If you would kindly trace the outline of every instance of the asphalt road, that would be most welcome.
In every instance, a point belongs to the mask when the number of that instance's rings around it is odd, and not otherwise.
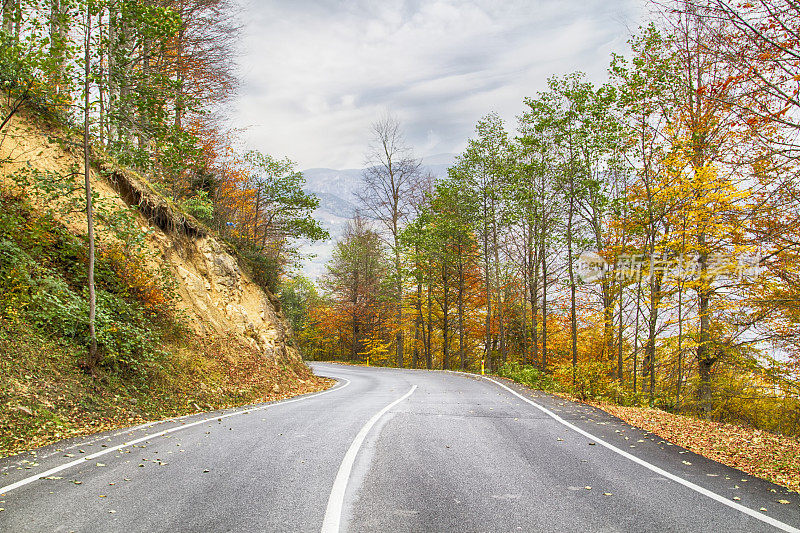
[[[316,373],[340,380],[333,389],[282,402],[193,416],[57,444],[0,463],[0,532],[114,532],[433,531],[437,532],[574,531],[800,531],[800,496],[681,449],[592,408],[501,382],[455,373],[352,367],[313,363]]]

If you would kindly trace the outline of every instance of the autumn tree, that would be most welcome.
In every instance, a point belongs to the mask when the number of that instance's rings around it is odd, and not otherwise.
[[[399,237],[409,211],[409,197],[418,179],[420,163],[413,155],[411,149],[405,144],[399,120],[391,115],[386,115],[372,125],[372,140],[366,155],[366,167],[363,174],[363,189],[359,194],[359,199],[369,215],[379,222],[386,232],[394,262],[393,272],[395,292],[397,330],[395,335],[396,349],[396,365],[403,368],[404,363],[403,328],[403,292],[404,288]]]
[[[340,316],[346,317],[350,330],[350,360],[356,360],[364,348],[365,342],[379,325],[378,318],[386,301],[385,283],[390,272],[390,268],[386,259],[381,237],[377,232],[369,227],[369,222],[357,215],[352,221],[348,222],[343,237],[336,245],[332,260],[327,266],[327,271],[322,283],[323,287],[333,296],[336,309]]]

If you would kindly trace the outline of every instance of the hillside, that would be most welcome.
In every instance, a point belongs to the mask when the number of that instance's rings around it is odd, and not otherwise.
[[[328,383],[310,374],[293,342],[292,333],[275,296],[253,282],[245,266],[231,247],[155,192],[143,178],[98,155],[91,175],[97,209],[98,340],[104,357],[94,377],[80,369],[85,357],[86,218],[80,205],[83,166],[80,145],[54,141],[54,132],[30,115],[17,115],[0,136],[0,391],[0,456],[65,437],[169,416],[284,397],[326,387]]]

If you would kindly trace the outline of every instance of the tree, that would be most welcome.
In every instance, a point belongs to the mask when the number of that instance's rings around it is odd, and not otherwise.
[[[497,316],[500,358],[504,360],[506,356],[504,321],[502,309],[500,249],[499,244],[503,232],[502,192],[506,184],[509,158],[509,139],[502,120],[496,113],[491,113],[478,122],[476,126],[477,137],[469,140],[467,149],[460,157],[457,163],[463,182],[471,191],[479,205],[477,220],[477,231],[482,247],[481,259],[484,270],[486,312],[484,326],[484,359],[488,370],[494,369],[492,327],[493,309]],[[495,302],[491,301],[493,293],[496,298]]]
[[[95,281],[94,277],[95,263],[95,251],[94,224],[91,179],[91,164],[89,130],[90,118],[90,74],[91,70],[90,51],[92,24],[91,26],[91,5],[87,3],[85,11],[84,74],[84,122],[83,127],[84,174],[87,224],[88,248],[88,280],[89,302],[89,332],[90,340],[88,360],[88,367],[93,371],[99,360],[99,356],[95,328],[96,306]]]
[[[403,279],[399,236],[409,211],[409,197],[419,177],[420,162],[414,158],[410,149],[405,143],[398,119],[389,114],[372,125],[373,138],[366,155],[366,167],[363,174],[364,189],[359,193],[359,199],[370,216],[378,220],[388,233],[390,248],[394,258],[394,267],[393,272],[395,292],[397,330],[396,335],[396,363],[399,368],[404,366],[403,354]]]
[[[371,229],[365,219],[357,216],[346,225],[343,238],[337,243],[331,261],[327,266],[327,271],[321,285],[332,295],[336,312],[347,319],[345,323],[350,327],[350,359],[355,361],[364,350],[365,339],[371,338],[381,316],[386,297],[384,290],[389,268],[386,260],[381,238],[378,233]]]

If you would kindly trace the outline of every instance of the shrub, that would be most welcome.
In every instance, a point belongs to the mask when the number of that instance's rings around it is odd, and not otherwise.
[[[281,266],[278,260],[274,257],[265,254],[264,251],[256,249],[252,247],[248,247],[240,251],[241,255],[246,262],[252,274],[253,280],[256,284],[272,293],[276,293],[281,272]]]
[[[27,266],[31,262],[30,258],[17,246],[13,242],[0,238],[0,317],[14,318],[30,303],[30,294],[33,283],[28,272]]]
[[[139,301],[150,311],[157,314],[170,314],[174,296],[170,292],[163,279],[153,273],[147,265],[144,257],[137,253],[128,251],[120,243],[99,248],[97,261],[98,283],[110,292],[125,297],[132,297]]]
[[[509,378],[515,381],[543,391],[553,391],[557,390],[557,386],[550,375],[531,365],[521,365],[518,363],[506,363],[497,372],[500,376]]]
[[[136,302],[127,301],[116,295],[102,290],[97,293],[97,305],[96,333],[98,346],[103,354],[102,365],[122,371],[139,372],[147,362],[157,360],[164,355],[160,348],[161,335],[147,322],[144,308]]]
[[[88,341],[87,331],[88,323],[88,307],[86,300],[71,290],[63,279],[49,274],[41,277],[36,283],[30,304],[27,309],[27,316],[34,325],[53,334],[72,339],[84,344]]]
[[[574,370],[574,382],[573,378],[573,366],[569,363],[558,364],[554,369],[553,375],[560,388],[565,391],[578,397],[583,400],[590,399],[615,399],[617,392],[614,381],[611,377],[613,369],[613,361],[598,361],[592,360],[578,363]]]
[[[213,201],[208,197],[208,193],[203,190],[198,190],[193,196],[180,203],[183,210],[191,215],[198,220],[208,225],[210,225],[213,221],[214,208]]]

